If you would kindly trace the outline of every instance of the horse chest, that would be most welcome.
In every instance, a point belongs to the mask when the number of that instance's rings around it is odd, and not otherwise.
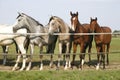
[[[73,38],[74,42],[79,43],[84,42],[84,40],[85,40],[83,36],[74,36]]]
[[[104,36],[96,35],[94,38],[96,44],[100,44],[103,43],[103,38],[102,37]]]
[[[33,39],[30,39],[30,43],[38,46],[40,45],[44,45],[47,44],[46,41],[38,37],[37,37]]]

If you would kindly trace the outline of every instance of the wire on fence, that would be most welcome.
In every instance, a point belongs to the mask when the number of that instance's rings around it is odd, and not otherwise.
[[[48,56],[55,55],[59,55],[59,51],[58,54],[48,53],[44,52],[41,54],[32,54],[33,57],[34,56],[38,56],[42,55],[45,56],[43,55]],[[90,54],[94,55],[98,53],[96,52],[92,53],[68,53],[66,54],[64,53],[60,55],[70,55],[77,54],[75,55],[86,54]],[[0,53],[0,56],[7,56],[7,55],[11,56],[15,56],[20,55],[15,53],[13,54],[8,54]],[[120,54],[120,51],[112,51],[108,53],[111,54],[115,54],[113,53],[117,54]],[[98,54],[106,54],[106,52],[101,52]],[[30,56],[31,54],[20,54],[23,55]]]
[[[120,35],[120,31],[119,33],[54,33],[51,35],[64,35],[62,36],[67,35],[99,35],[103,34],[108,35],[108,34],[115,35]],[[34,36],[47,35],[49,35],[49,33],[0,33],[0,34],[7,35],[12,35],[21,36],[19,35],[25,36],[29,35]],[[45,52],[42,54],[45,55],[59,55],[57,54],[48,53],[50,54],[44,54]],[[114,51],[112,52],[108,52],[111,53],[120,53],[120,51]],[[86,54],[84,53],[75,53],[77,55],[82,54]],[[88,54],[96,54],[94,53],[85,53]],[[9,55],[7,54],[0,54],[1,55]],[[74,54],[74,53],[70,53],[70,55]],[[11,55],[15,55],[15,54],[8,54]],[[31,54],[27,54],[25,55],[29,55]],[[63,54],[61,55],[65,55],[67,54]],[[32,55],[35,56],[35,55],[36,54]],[[19,54],[16,54],[16,56],[17,55]],[[103,51],[103,53],[104,53],[104,52]],[[102,53],[101,52],[101,54],[102,54]],[[38,56],[38,55],[37,54],[37,56]]]
[[[54,33],[51,35],[99,35],[103,34],[108,35],[106,34],[116,35],[120,35],[120,33]],[[45,35],[49,35],[49,33],[0,33],[0,34],[7,35],[21,35],[25,36],[29,35],[36,36]]]

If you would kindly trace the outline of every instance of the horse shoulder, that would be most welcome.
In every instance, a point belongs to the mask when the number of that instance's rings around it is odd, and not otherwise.
[[[86,24],[82,24],[82,25],[85,29],[88,34],[90,31],[90,24],[84,23]]]
[[[101,27],[103,31],[103,32],[107,33],[111,33],[113,31],[109,28],[111,27],[103,26],[101,26]]]

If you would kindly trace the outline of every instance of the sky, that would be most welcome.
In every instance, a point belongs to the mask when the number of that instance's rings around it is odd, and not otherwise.
[[[120,0],[0,0],[0,24],[8,24],[10,25],[15,23],[16,19],[17,15],[18,17],[18,12],[24,13],[32,17],[41,23],[41,24],[46,25],[48,22],[50,17],[53,16],[57,16],[61,18],[67,23],[70,25],[71,25],[70,22],[71,15],[70,17],[70,11],[75,12],[77,12],[78,10],[79,16],[79,20],[82,24],[85,23],[90,23],[90,17],[94,18],[97,17],[99,25],[104,26],[109,26],[112,30],[112,31],[116,30],[120,30]]]

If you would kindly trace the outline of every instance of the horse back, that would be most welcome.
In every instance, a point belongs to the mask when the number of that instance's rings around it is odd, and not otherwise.
[[[87,33],[90,33],[90,24],[82,24],[82,25],[85,29]]]
[[[110,28],[106,26],[101,26],[103,32],[106,33],[111,33],[112,32]]]
[[[111,41],[112,35],[110,34],[103,34],[98,36],[101,36],[98,38],[100,42],[101,40],[101,43],[105,44],[109,44]],[[112,32],[110,28],[105,26],[102,26],[101,29],[102,29],[102,33],[111,33]],[[95,38],[97,39],[97,37]]]

